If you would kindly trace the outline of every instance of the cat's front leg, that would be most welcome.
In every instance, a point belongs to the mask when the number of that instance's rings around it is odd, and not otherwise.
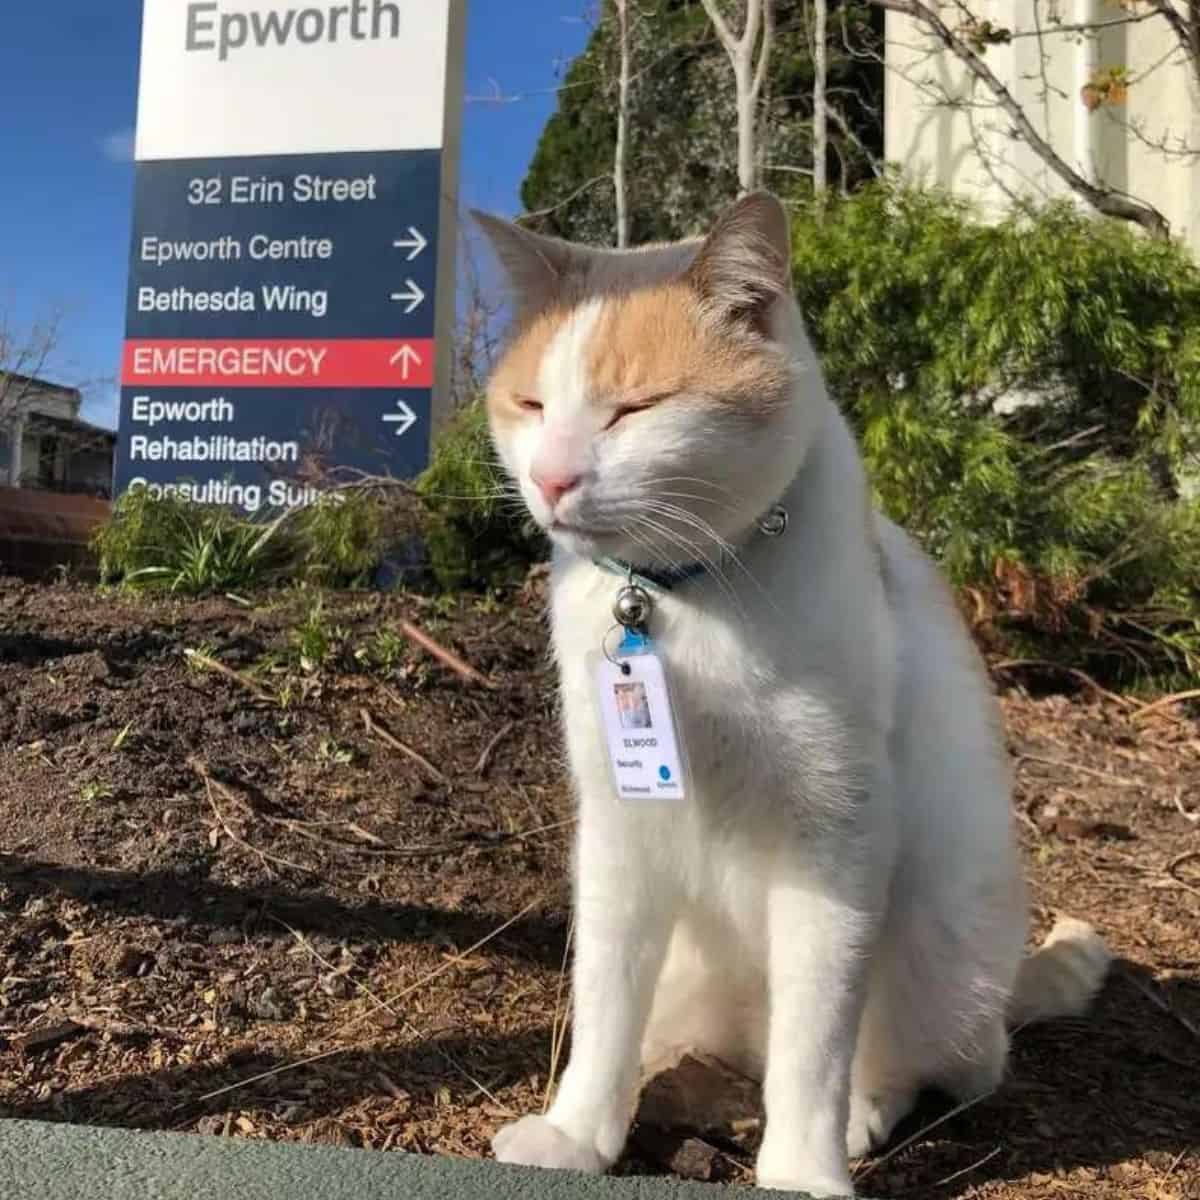
[[[572,1051],[554,1102],[546,1116],[528,1116],[498,1131],[492,1144],[499,1161],[535,1166],[603,1172],[616,1160],[624,1146],[635,1103],[639,1074],[639,1050],[675,913],[667,891],[639,869],[637,849],[632,838],[627,842],[614,827],[588,821],[585,807],[577,846]]]
[[[766,1128],[756,1164],[757,1182],[762,1187],[803,1191],[818,1197],[853,1196],[846,1151],[851,1067],[866,982],[867,953],[875,926],[850,862],[840,868],[830,863],[814,870],[787,865],[775,871],[767,896],[769,1013],[767,1059],[764,1089]]]

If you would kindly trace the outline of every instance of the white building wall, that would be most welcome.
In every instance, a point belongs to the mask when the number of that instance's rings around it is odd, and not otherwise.
[[[1124,10],[1106,0],[970,0],[972,13],[1014,33],[1011,43],[988,46],[983,60],[1010,92],[1040,136],[1080,175],[1154,204],[1168,220],[1173,234],[1200,252],[1200,152],[1200,121],[1200,94],[1193,71],[1166,22],[1159,18],[1120,24]],[[886,17],[885,154],[914,180],[948,189],[976,203],[985,215],[996,217],[1007,211],[1015,197],[1042,199],[1073,196],[1071,190],[1013,130],[1013,120],[996,103],[990,90],[908,16],[889,11]],[[1125,66],[1131,79],[1125,103],[1087,110],[1080,93],[1097,69]],[[1091,36],[1054,32],[1057,24],[1111,23],[1101,34]],[[962,8],[943,0],[938,10],[952,30],[961,27]]]

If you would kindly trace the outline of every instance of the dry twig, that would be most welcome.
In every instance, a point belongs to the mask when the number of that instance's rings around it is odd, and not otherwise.
[[[398,739],[376,721],[368,710],[364,707],[360,711],[366,730],[419,765],[433,779],[440,784],[448,785],[450,781],[444,774],[425,757]]]
[[[401,632],[436,659],[468,681],[494,691],[496,684],[452,651],[445,647],[409,621],[403,619],[400,623]]]
[[[1190,812],[1184,807],[1182,797],[1181,789],[1177,789],[1173,798],[1175,807],[1184,818],[1193,824],[1200,823],[1200,811]]]
[[[312,875],[319,874],[314,869],[264,851],[250,843],[232,828],[216,801],[213,790],[218,790],[228,799],[237,804],[238,799],[231,791],[212,776],[207,765],[199,759],[189,758],[188,765],[205,785],[206,796],[220,827],[231,841],[253,854],[267,867],[271,863]]]
[[[1179,867],[1187,862],[1200,858],[1200,850],[1191,850],[1180,854],[1170,861],[1165,868],[1165,872],[1176,884],[1193,893],[1200,895],[1200,888],[1180,878],[1177,872]]]
[[[1094,691],[1098,695],[1125,708],[1136,708],[1136,702],[1104,688],[1089,675],[1081,670],[1049,660],[1033,658],[1003,660],[993,664],[991,670],[996,671],[1015,670],[1030,667],[1037,667],[1055,670],[1069,675]]]
[[[1002,1145],[998,1145],[986,1155],[977,1161],[938,1181],[932,1186],[940,1187],[950,1183],[975,1170],[982,1166],[998,1155],[1003,1149]]]
[[[893,1147],[886,1153],[873,1160],[870,1164],[854,1173],[854,1177],[856,1181],[870,1175],[885,1163],[925,1135],[954,1117],[982,1102],[994,1094],[994,1090],[980,1094],[959,1104],[941,1116],[935,1119],[916,1132]]]
[[[460,1074],[482,1094],[509,1116],[517,1115],[507,1109],[484,1084],[476,1079],[443,1047],[435,1042],[433,1048],[445,1062]],[[355,981],[354,987],[379,1007],[383,1007],[401,1022],[410,1036],[419,1040],[423,1036],[403,1012],[399,1011],[389,1002],[377,996],[365,984]],[[304,950],[329,971],[338,973],[339,969],[315,949],[304,935],[277,917],[272,917],[275,921],[290,932]],[[390,1091],[396,1088],[392,1083]]]
[[[510,734],[515,727],[515,722],[510,721],[503,725],[500,729],[486,745],[475,765],[475,773],[482,778],[485,777],[490,765],[492,757],[501,741]]]
[[[475,943],[460,955],[457,955],[390,999],[388,1003],[395,1004],[461,962],[515,924],[532,910],[540,901],[536,898],[510,918]],[[254,1075],[240,1081],[213,1090],[198,1097],[195,1103],[203,1103],[242,1089],[260,1081],[277,1076],[334,1056],[356,1047],[338,1046]],[[353,1024],[373,1014],[376,1008],[355,1016],[348,1024]]]
[[[570,1019],[570,1006],[563,1010],[562,1005],[563,993],[569,957],[574,937],[574,912],[572,911],[568,926],[566,942],[556,988],[554,1016],[552,1026],[550,1063],[546,1087],[543,1100],[543,1114],[549,1110],[554,1085]]]
[[[1124,976],[1157,1007],[1166,1014],[1172,1017],[1195,1038],[1200,1039],[1200,1029],[1190,1020],[1179,1012],[1135,974],[1127,971]]]
[[[1105,780],[1114,786],[1126,788],[1136,788],[1141,786],[1135,782],[1124,779],[1109,772],[1070,761],[1023,753],[1015,756],[1014,761],[1014,770],[1018,769],[1021,763],[1028,761],[1071,770]]]
[[[1132,713],[1132,719],[1137,720],[1176,703],[1191,699],[1200,698],[1200,689],[1191,689],[1161,697],[1152,702],[1141,707]]]
[[[205,669],[217,673],[237,684],[249,692],[257,699],[263,702],[273,704],[277,703],[277,699],[245,675],[236,671],[201,651],[189,648],[184,650],[185,659]]]

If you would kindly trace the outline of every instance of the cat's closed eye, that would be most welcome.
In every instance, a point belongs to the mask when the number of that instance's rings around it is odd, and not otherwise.
[[[543,409],[543,404],[535,398],[527,395],[518,394],[513,397],[518,407],[523,411],[541,413]]]
[[[624,406],[616,409],[604,427],[607,430],[613,428],[615,425],[626,417],[639,411],[640,406]]]
[[[656,405],[668,398],[668,392],[647,397],[636,403],[617,406],[604,428],[608,430],[624,419]]]

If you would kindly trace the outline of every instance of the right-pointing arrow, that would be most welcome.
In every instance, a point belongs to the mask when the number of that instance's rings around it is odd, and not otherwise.
[[[411,251],[407,255],[407,261],[411,261],[421,254],[428,244],[427,240],[418,229],[412,226],[408,226],[408,238],[397,239],[393,241],[393,248]]]
[[[398,413],[384,413],[381,418],[384,423],[396,423],[395,436],[403,436],[417,420],[417,416],[403,399],[397,399],[396,404]]]
[[[411,279],[405,279],[406,290],[401,292],[394,292],[390,294],[390,299],[394,302],[406,302],[405,314],[410,314],[425,300],[425,294],[416,282]]]
[[[389,364],[394,366],[398,364],[402,379],[407,381],[413,368],[423,365],[423,357],[409,344],[404,342],[390,358]]]

